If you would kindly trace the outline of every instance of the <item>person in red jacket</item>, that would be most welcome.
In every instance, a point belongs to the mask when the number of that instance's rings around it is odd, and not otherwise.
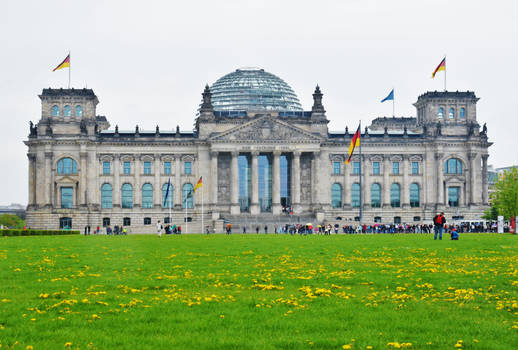
[[[442,213],[436,215],[433,220],[434,222],[434,240],[438,239],[437,238],[438,233],[439,235],[439,240],[442,240],[442,236],[444,228],[444,224],[446,223],[446,220],[444,216],[444,212],[440,212]]]

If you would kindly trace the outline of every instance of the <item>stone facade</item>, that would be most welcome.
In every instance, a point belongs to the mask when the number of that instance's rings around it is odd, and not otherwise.
[[[242,215],[283,218],[280,191],[280,156],[289,159],[290,206],[295,216],[309,217],[319,223],[358,224],[360,210],[352,200],[354,189],[361,183],[362,207],[362,223],[414,223],[429,222],[437,211],[444,211],[447,217],[479,218],[488,204],[487,158],[489,145],[485,128],[481,131],[476,119],[476,98],[474,92],[428,92],[420,96],[416,102],[417,118],[378,118],[362,133],[361,154],[356,150],[349,165],[344,163],[353,134],[347,130],[341,133],[330,133],[319,87],[313,95],[314,104],[311,112],[248,112],[241,116],[225,116],[213,110],[209,87],[203,92],[203,100],[193,133],[160,131],[158,125],[155,131],[119,131],[117,126],[111,131],[105,117],[96,115],[97,98],[91,89],[44,89],[41,95],[42,115],[36,126],[32,125],[27,142],[29,166],[27,225],[32,228],[57,228],[65,222],[80,230],[89,225],[93,229],[104,224],[129,226],[130,232],[154,232],[155,224],[169,216],[169,208],[164,208],[162,188],[170,180],[173,187],[172,221],[190,232],[201,232],[202,198],[204,223],[221,231],[224,221]],[[267,155],[271,161],[271,211],[260,213],[258,178],[258,159],[259,155]],[[243,215],[239,204],[239,177],[238,158],[245,154],[250,162],[251,189],[249,210]],[[195,185],[200,177],[204,179],[202,189],[195,192],[193,208],[184,209],[182,188],[187,184]],[[103,208],[101,188],[106,183],[112,188],[110,205]],[[122,188],[126,184],[132,185],[131,207],[125,207]],[[445,173],[445,164],[450,158],[460,162],[458,171]],[[379,206],[372,202],[373,188],[379,185],[381,189]],[[340,186],[340,202],[332,202],[332,185]],[[399,204],[394,201],[391,192],[392,183],[399,186]],[[411,201],[410,187],[418,185],[418,201]],[[62,158],[72,159],[76,168],[63,168]],[[148,192],[143,199],[143,186],[147,184],[152,186],[152,203]],[[459,197],[457,202],[450,202],[450,188],[454,188]],[[361,161],[361,177],[354,169],[354,163]],[[67,105],[72,110],[69,116],[63,114]],[[192,221],[184,223],[186,214]]]

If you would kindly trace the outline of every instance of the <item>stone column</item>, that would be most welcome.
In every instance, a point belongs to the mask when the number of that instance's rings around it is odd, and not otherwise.
[[[174,160],[175,164],[174,185],[174,207],[177,208],[181,208],[182,206],[182,202],[181,179],[181,155],[175,155]]]
[[[33,207],[36,203],[36,197],[35,188],[36,180],[35,175],[36,163],[35,165],[36,159],[36,154],[30,153],[27,154],[27,155],[29,163],[28,170],[28,207]]]
[[[212,151],[211,153],[210,151],[211,163],[211,175],[210,179],[211,191],[211,199],[213,207],[214,209],[218,203],[218,152],[214,151]]]
[[[300,214],[300,196],[301,192],[300,183],[300,158],[302,152],[298,151],[293,152],[291,177],[292,175],[292,208],[295,213]]]
[[[142,169],[141,168],[141,163],[142,163],[139,155],[138,154],[135,158],[134,165],[134,169],[135,183],[133,191],[134,196],[133,201],[133,207],[141,207],[141,197],[142,193],[141,176]]]
[[[160,154],[155,154],[154,157],[155,164],[154,173],[154,206],[156,208],[161,208],[162,204],[161,191],[161,159]]]
[[[410,208],[409,187],[410,186],[409,179],[409,171],[410,173],[409,164],[409,158],[406,154],[403,157],[403,182],[402,199],[401,203],[403,208]]]
[[[390,207],[390,182],[389,175],[391,171],[389,155],[385,155],[384,157],[383,168],[383,188],[382,190],[383,196],[382,202],[383,201],[382,207]]]
[[[481,165],[481,156],[475,152],[470,166],[472,167],[474,192],[474,197],[473,204],[480,205],[483,201],[483,174],[481,174],[482,170]]]
[[[100,172],[99,163],[97,159],[96,152],[94,151],[88,151],[87,168],[88,168],[87,175],[86,195],[87,201],[87,206],[92,206],[98,203],[98,196],[95,195],[100,191],[99,183],[100,175],[99,177]]]
[[[251,193],[252,191],[250,212],[252,215],[256,215],[260,213],[259,200],[258,177],[258,160],[259,152],[253,151],[251,154],[252,163],[251,161]]]
[[[447,201],[445,197],[444,190],[444,170],[442,166],[442,158],[443,154],[441,153],[436,153],[435,156],[436,169],[437,177],[437,185],[436,195],[437,193],[436,204],[439,206],[444,206]]]
[[[45,206],[51,206],[52,204],[52,163],[53,153],[50,151],[46,151],[45,154],[45,202]]]
[[[362,202],[363,208],[367,208],[370,207],[370,180],[371,168],[370,163],[372,163],[368,161],[368,157],[364,155],[362,155],[362,177],[363,175],[362,184]]]
[[[120,154],[114,154],[114,158],[113,173],[114,178],[112,190],[112,198],[113,208],[120,208],[121,206],[121,195],[120,172],[120,167],[121,169],[120,160]]]
[[[482,200],[484,205],[488,205],[488,165],[487,161],[489,155],[485,154],[486,155],[482,155]]]
[[[87,192],[87,165],[88,153],[85,151],[81,151],[80,154],[80,183],[78,196],[79,200],[79,204],[82,206],[86,206],[87,202],[86,194]]]
[[[313,209],[317,209],[314,207],[319,207],[320,202],[319,199],[319,192],[318,194],[319,186],[319,178],[318,173],[321,166],[320,161],[320,151],[313,152],[312,177],[311,175],[312,181],[312,201]]]
[[[280,194],[280,159],[281,151],[273,151],[272,175],[272,215],[280,215],[281,211]]]
[[[230,183],[231,197],[231,215],[237,215],[240,213],[239,198],[239,174],[238,161],[239,151],[231,151],[231,179]]]
[[[352,163],[344,163],[344,178],[343,199],[343,207],[349,209],[351,208],[350,197],[350,191],[351,183],[350,178],[352,171]]]

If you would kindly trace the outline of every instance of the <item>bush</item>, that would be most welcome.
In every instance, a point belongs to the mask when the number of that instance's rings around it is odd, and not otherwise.
[[[76,235],[81,234],[79,230],[37,230],[9,229],[0,230],[0,236],[28,236],[49,235]]]
[[[21,219],[17,216],[12,214],[3,214],[1,215],[0,216],[0,225],[1,225],[16,229],[22,229],[25,225],[25,221]]]

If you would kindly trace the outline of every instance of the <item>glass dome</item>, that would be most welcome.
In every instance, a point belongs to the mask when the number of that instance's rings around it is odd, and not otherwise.
[[[220,78],[211,86],[212,102],[215,111],[302,111],[301,105],[296,95],[288,84],[278,77],[259,68],[241,68]]]

